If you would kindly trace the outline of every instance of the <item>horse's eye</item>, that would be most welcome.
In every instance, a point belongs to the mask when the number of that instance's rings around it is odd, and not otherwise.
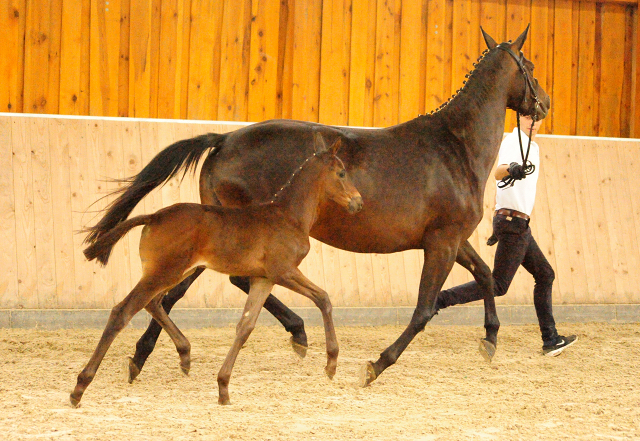
[[[339,178],[344,179],[346,176],[346,172],[345,170],[341,170],[338,174]]]

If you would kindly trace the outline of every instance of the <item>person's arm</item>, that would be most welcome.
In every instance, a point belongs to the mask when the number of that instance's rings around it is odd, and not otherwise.
[[[495,179],[499,181],[503,179],[504,177],[509,176],[509,170],[508,172],[509,164],[500,164],[502,165],[498,165],[494,174]]]

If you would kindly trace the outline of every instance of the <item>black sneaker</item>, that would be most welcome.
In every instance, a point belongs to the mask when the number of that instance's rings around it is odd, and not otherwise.
[[[556,340],[555,344],[547,346],[543,346],[543,354],[546,356],[557,356],[564,351],[563,350],[572,345],[576,342],[578,338],[575,334],[567,337],[559,335]]]

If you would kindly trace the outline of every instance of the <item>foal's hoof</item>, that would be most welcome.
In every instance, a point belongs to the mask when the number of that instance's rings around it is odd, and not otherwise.
[[[360,375],[360,387],[366,387],[372,383],[377,377],[372,363],[369,361],[362,367]]]
[[[290,341],[292,348],[295,353],[300,359],[304,359],[306,356],[308,348],[307,346],[304,346],[295,341],[294,337],[290,337]]]
[[[336,369],[335,365],[334,367],[325,366],[324,370],[327,377],[332,381],[336,373]]]
[[[131,357],[128,357],[128,382],[131,384],[140,373],[141,372],[140,368],[136,365]]]
[[[185,376],[189,376],[190,369],[190,365],[186,366],[183,366],[181,363],[180,368],[182,372]]]
[[[75,398],[73,394],[70,394],[70,403],[73,408],[77,408],[80,407],[80,401],[81,397]]]
[[[487,362],[491,363],[492,359],[495,354],[496,350],[496,346],[492,343],[485,339],[481,339],[479,346],[479,351],[482,356]]]

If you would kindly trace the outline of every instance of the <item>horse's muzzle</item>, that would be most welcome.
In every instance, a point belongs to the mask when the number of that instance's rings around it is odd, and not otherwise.
[[[354,214],[360,211],[363,207],[363,200],[361,196],[357,196],[352,198],[351,199],[347,208],[347,209],[350,214]]]

